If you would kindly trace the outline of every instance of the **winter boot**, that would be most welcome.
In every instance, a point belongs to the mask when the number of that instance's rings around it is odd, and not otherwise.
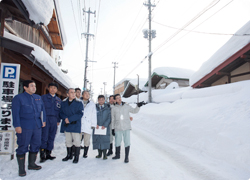
[[[40,170],[42,167],[35,164],[35,163],[37,156],[37,152],[29,152],[28,163],[28,169],[31,170]]]
[[[102,149],[103,155],[103,160],[107,160],[108,159],[107,156],[107,149],[103,150]]]
[[[75,150],[73,163],[78,163],[79,159],[80,149],[80,147],[75,147]]]
[[[83,158],[87,158],[87,155],[89,147],[84,146],[84,151]]]
[[[107,156],[109,156],[113,154],[112,147],[113,149],[113,144],[111,142],[110,147],[110,148],[107,154]]]
[[[45,162],[46,161],[45,150],[46,149],[41,149],[40,147],[40,163]]]
[[[120,146],[115,148],[117,149],[116,150],[115,155],[116,153],[115,157],[111,158],[115,160],[116,159],[120,159]]]
[[[129,162],[129,157],[128,159],[129,155],[130,146],[129,146],[125,148],[125,158],[124,162],[127,163]]]
[[[68,161],[68,160],[73,158],[72,155],[72,147],[67,147],[67,156],[61,160],[64,161]]]
[[[46,149],[46,160],[50,159],[48,160],[53,160],[57,157],[51,156],[51,151],[50,151]]]
[[[75,150],[75,145],[73,145],[72,148],[72,156],[74,156]]]
[[[17,153],[16,158],[17,156],[17,160],[19,167],[19,176],[22,176],[20,177],[25,176],[26,176],[25,165],[25,154],[19,155]]]
[[[98,149],[98,156],[97,154],[96,158],[101,158],[102,156],[102,150]]]

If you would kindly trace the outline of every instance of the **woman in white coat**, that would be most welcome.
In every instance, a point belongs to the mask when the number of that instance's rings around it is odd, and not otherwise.
[[[97,116],[95,103],[89,100],[90,96],[88,91],[83,91],[82,93],[84,109],[84,115],[82,116],[81,123],[81,132],[84,133],[84,152],[83,157],[86,158],[87,158],[88,149],[89,149],[91,135],[93,130],[97,125]]]

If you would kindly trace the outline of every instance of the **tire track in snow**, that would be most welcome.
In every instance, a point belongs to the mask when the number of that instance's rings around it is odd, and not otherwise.
[[[167,157],[171,162],[168,162],[176,165],[188,174],[192,175],[195,179],[210,180],[229,180],[228,178],[224,177],[216,172],[214,172],[209,169],[204,165],[199,163],[175,149],[173,148],[165,142],[160,140],[157,136],[150,134],[150,135],[137,128],[133,128],[133,134],[143,141],[148,141],[151,145],[156,147],[157,151],[157,153],[161,151],[162,152],[164,152],[166,156],[163,158]]]

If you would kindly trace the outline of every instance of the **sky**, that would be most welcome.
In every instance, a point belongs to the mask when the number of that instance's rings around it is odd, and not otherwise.
[[[118,62],[118,67],[116,71],[116,83],[120,81],[124,78],[137,78],[137,74],[142,78],[148,78],[148,59],[144,57],[148,56],[148,40],[143,37],[142,29],[148,29],[148,8],[143,5],[144,0],[70,0],[60,0],[60,8],[67,38],[67,43],[64,47],[64,51],[59,52],[63,63],[62,69],[68,69],[68,74],[76,85],[81,88],[83,87],[84,71],[84,67],[86,52],[86,38],[80,34],[87,32],[87,13],[83,14],[82,9],[96,11],[96,14],[90,14],[90,33],[95,36],[90,38],[88,56],[88,60],[97,61],[88,63],[87,79],[92,83],[92,89],[96,96],[103,92],[104,87],[103,83],[106,82],[106,93],[111,94],[113,90],[114,70],[112,62]],[[173,1],[169,0],[152,0],[151,3],[156,5],[152,11],[152,29],[156,31],[156,37],[152,41],[152,69],[159,67],[176,67],[189,69],[197,71],[202,64],[207,60],[240,28],[249,21],[250,13],[248,9],[250,6],[250,1],[246,0],[177,0]]]

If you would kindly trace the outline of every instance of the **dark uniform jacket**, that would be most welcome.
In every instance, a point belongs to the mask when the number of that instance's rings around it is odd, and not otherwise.
[[[44,104],[40,96],[36,94],[31,95],[26,92],[25,92],[15,96],[12,101],[12,107],[13,125],[16,129],[16,127],[20,127],[24,129],[32,129],[41,128],[42,126],[42,121],[46,123],[46,114]],[[41,117],[42,114],[42,119]]]
[[[50,94],[49,93],[44,95],[43,94],[42,99],[43,100],[45,107],[46,111],[46,115],[48,116],[52,116],[56,118],[58,123],[59,121],[60,123],[60,119],[59,115],[61,106],[61,99],[55,95],[54,97]]]

